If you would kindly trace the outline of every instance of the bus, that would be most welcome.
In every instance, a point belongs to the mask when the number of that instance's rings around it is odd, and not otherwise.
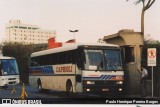
[[[16,59],[12,57],[2,56],[0,56],[0,87],[2,88],[6,88],[10,85],[15,85],[19,83],[19,72],[17,64]]]
[[[110,44],[94,43],[70,43],[72,44],[65,45],[61,47],[45,50],[37,52],[31,54],[30,60],[29,75],[29,84],[38,88],[39,92],[41,92],[44,90],[50,90],[63,91],[67,93],[67,95],[72,95],[75,93],[95,93],[97,94],[102,93],[102,95],[104,95],[103,93],[115,93],[117,94],[123,92],[124,77],[124,73],[122,65],[120,46]]]

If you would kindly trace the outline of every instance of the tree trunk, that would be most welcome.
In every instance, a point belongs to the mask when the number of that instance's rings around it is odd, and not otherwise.
[[[143,7],[141,15],[141,32],[144,37],[144,15],[145,11]]]

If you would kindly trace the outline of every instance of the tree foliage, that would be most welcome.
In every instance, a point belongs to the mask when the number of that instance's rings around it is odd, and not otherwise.
[[[7,42],[3,43],[3,54],[4,56],[8,56],[16,58],[20,74],[20,78],[21,82],[28,83],[28,76],[29,72],[28,74],[29,62],[31,53],[41,50],[42,50],[42,47],[37,47],[37,45],[25,45],[21,43],[14,43],[10,42]]]
[[[138,0],[134,2],[135,5],[136,3],[136,5],[140,3],[144,4],[143,5],[141,15],[141,31],[143,35],[144,33],[144,17],[145,11],[149,9],[153,4],[155,1],[156,0]],[[128,1],[130,0],[126,0]]]
[[[149,41],[145,41],[144,44],[142,52],[142,63],[145,65],[147,65],[147,59],[148,57],[147,52],[148,48],[156,48],[156,52],[157,50],[156,54],[157,58],[156,57],[156,62],[157,62],[155,67],[153,69],[154,73],[153,71],[154,85],[156,88],[154,88],[154,93],[157,93],[153,95],[159,97],[160,95],[160,77],[159,79],[160,75],[160,43],[159,41],[155,41],[151,39],[151,41],[149,38]],[[152,74],[151,70],[152,71],[150,66],[147,66],[148,74],[149,72],[149,78],[147,79],[152,79]]]

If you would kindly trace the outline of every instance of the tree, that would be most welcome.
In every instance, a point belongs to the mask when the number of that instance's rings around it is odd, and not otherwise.
[[[142,58],[142,63],[145,65],[147,65],[147,60],[148,54],[147,56],[148,51],[147,53],[148,48],[156,48],[157,52],[156,53],[157,58],[156,59],[156,66],[152,69],[154,69],[153,75],[154,81],[154,87],[155,85],[154,92],[154,96],[159,97],[160,95],[160,77],[159,79],[160,75],[160,69],[159,71],[160,67],[160,56],[159,58],[160,54],[160,42],[158,41],[154,41],[151,39],[149,39],[149,41],[146,39],[145,39],[143,48],[142,53],[143,53]],[[148,66],[146,68],[148,71],[148,79],[150,80],[152,79],[152,75],[151,68],[152,67]],[[151,38],[150,36],[149,38]]]
[[[144,17],[145,11],[149,9],[153,4],[155,1],[156,0],[137,0],[135,3],[136,5],[142,2],[143,5],[141,15],[141,31],[144,36]],[[128,1],[130,0],[126,0]]]
[[[28,79],[29,71],[28,73],[29,66],[29,62],[31,53],[38,51],[43,50],[47,48],[46,46],[37,45],[31,44],[32,45],[27,45],[20,43],[5,42],[4,44],[3,42],[3,54],[4,56],[8,56],[16,58],[19,70],[20,76],[20,78],[21,82],[26,83],[28,83]]]

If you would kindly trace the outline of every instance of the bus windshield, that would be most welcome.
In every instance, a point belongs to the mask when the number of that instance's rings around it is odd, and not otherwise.
[[[113,49],[103,50],[92,50],[86,49],[85,52],[85,69],[88,70],[96,70],[111,71],[115,71],[122,70],[122,65],[121,61],[120,50],[116,49],[118,50]]]
[[[15,75],[19,74],[19,73],[16,61],[15,59],[2,59],[1,61],[0,59],[0,63],[1,67],[0,66],[1,70],[1,74],[4,75]]]

